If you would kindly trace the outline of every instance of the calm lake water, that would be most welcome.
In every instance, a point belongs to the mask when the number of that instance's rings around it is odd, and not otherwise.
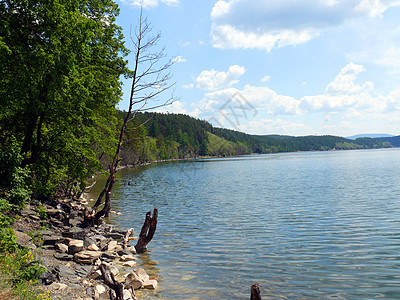
[[[159,208],[159,221],[155,238],[149,245],[150,252],[141,256],[142,263],[150,274],[160,279],[159,289],[141,296],[148,298],[189,299],[249,299],[251,283],[259,283],[263,297],[270,299],[369,299],[373,298],[400,299],[400,149],[344,151],[276,154],[220,159],[208,159],[183,162],[162,163],[133,170],[125,170],[119,173],[119,181],[115,189],[112,210],[123,212],[122,216],[113,216],[110,221],[124,228],[134,227],[137,235],[144,220],[145,213],[155,207]]]

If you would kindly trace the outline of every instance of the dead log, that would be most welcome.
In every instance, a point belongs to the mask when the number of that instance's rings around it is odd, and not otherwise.
[[[123,243],[122,241],[123,247],[124,249],[127,248],[129,241],[129,237],[133,234],[134,230],[135,229],[131,228],[125,233],[125,235],[123,239]]]
[[[111,289],[115,291],[116,297],[117,300],[122,300],[124,299],[123,294],[123,284],[117,281],[106,265],[102,263],[100,266],[100,268],[105,284]]]
[[[253,284],[251,287],[251,295],[250,300],[261,300],[261,295],[259,286],[257,284]]]
[[[158,209],[154,207],[153,216],[151,216],[151,211],[150,211],[146,214],[146,218],[141,230],[138,241],[135,247],[137,253],[142,253],[146,251],[147,249],[147,245],[152,239],[156,230],[158,218]]]

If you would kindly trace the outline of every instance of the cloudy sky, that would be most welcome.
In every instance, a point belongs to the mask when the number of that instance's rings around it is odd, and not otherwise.
[[[321,135],[325,134],[348,136],[363,133],[383,133],[400,135],[400,0],[222,0],[218,1],[192,0],[118,0],[121,12],[117,23],[124,28],[124,36],[129,36],[130,28],[136,25],[141,5],[155,32],[159,30],[162,35],[160,43],[170,58],[176,61],[172,69],[173,78],[176,83],[175,95],[181,98],[163,111],[188,114],[209,121],[214,125],[256,134]],[[128,96],[124,96],[119,108],[127,109]]]

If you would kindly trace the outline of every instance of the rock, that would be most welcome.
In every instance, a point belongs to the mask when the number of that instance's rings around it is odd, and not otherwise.
[[[111,240],[113,241],[110,241],[107,247],[107,251],[111,252],[112,251],[116,248],[117,244],[117,241]]]
[[[117,240],[123,239],[124,235],[116,232],[111,232],[109,233],[104,233],[104,236],[107,238],[111,238]]]
[[[73,255],[66,253],[55,253],[54,256],[56,259],[64,261],[68,261],[73,259]]]
[[[117,258],[117,254],[116,253],[112,253],[107,251],[103,253],[102,256],[103,257],[110,259],[114,259]]]
[[[55,244],[55,247],[56,251],[60,252],[61,253],[67,253],[68,251],[68,246],[62,243],[59,243]]]
[[[132,255],[122,255],[120,258],[121,261],[126,262],[124,261],[129,261],[136,260],[136,258]]]
[[[94,299],[97,300],[108,300],[109,298],[109,297],[108,293],[106,289],[103,285],[99,284],[95,286],[95,295]]]
[[[86,250],[95,251],[100,251],[99,247],[95,244],[94,243],[92,244],[86,248],[88,249]]]
[[[49,220],[51,224],[52,224],[56,227],[60,227],[60,228],[64,227],[64,223],[61,221],[55,218],[50,218],[50,220]]]
[[[142,285],[143,288],[146,289],[156,289],[158,284],[157,280],[151,279],[150,280],[144,281]]]
[[[132,247],[127,248],[132,254],[136,254],[136,248],[134,246],[130,246]]]
[[[87,264],[91,264],[100,257],[101,257],[102,253],[103,252],[97,251],[84,250],[82,251],[74,254],[74,261],[78,263]]]
[[[74,270],[68,267],[61,264],[60,264],[54,268],[56,277],[61,278],[65,281],[70,281],[74,279],[75,279],[76,275]]]
[[[85,236],[84,241],[84,247],[88,247],[93,244],[96,244],[96,240],[93,237]]]
[[[130,290],[124,289],[123,294],[123,300],[133,300],[135,299]]]
[[[125,289],[133,288],[135,290],[140,289],[142,286],[143,282],[138,275],[134,272],[131,272],[126,278],[124,284]]]
[[[16,243],[21,246],[23,247],[27,247],[33,250],[37,249],[36,248],[36,245],[31,242],[32,238],[30,236],[23,232],[18,231],[14,231],[14,234],[16,238]]]
[[[74,254],[83,250],[84,246],[84,244],[83,240],[70,240],[68,244],[68,253],[70,254]]]
[[[62,210],[56,209],[47,209],[46,212],[49,217],[51,217],[61,219],[64,215],[65,214]]]
[[[68,286],[68,285],[61,283],[60,283],[55,282],[51,284],[49,288],[49,289],[54,290],[61,290],[59,291],[65,290]]]
[[[107,264],[108,267],[110,272],[116,277],[119,273],[119,269],[116,267],[110,264]],[[100,269],[98,269],[90,275],[90,279],[97,279],[102,276]]]
[[[91,268],[91,266],[79,265],[81,266],[77,266],[75,269],[76,274],[80,277],[82,277],[82,278],[87,276],[90,272]]]
[[[150,279],[149,276],[143,268],[138,268],[136,271],[136,273],[141,280],[143,282],[148,281]]]
[[[65,239],[61,236],[57,235],[56,236],[54,232],[52,236],[43,235],[43,245],[54,245],[63,241]]]
[[[135,261],[127,261],[125,262],[121,265],[128,267],[133,267],[137,265],[137,262]]]
[[[113,240],[109,238],[106,238],[102,240],[98,243],[98,247],[102,250],[100,251],[106,251],[109,243]]]
[[[41,282],[45,285],[49,285],[57,280],[57,279],[53,273],[47,270],[45,272],[40,275]]]
[[[78,217],[76,218],[70,218],[68,222],[70,226],[76,227],[77,226],[81,224],[83,220],[83,218]]]
[[[119,255],[121,256],[126,255],[132,255],[132,252],[127,249],[129,248],[125,249],[121,247],[121,248],[116,251],[118,254]]]
[[[86,233],[84,229],[82,228],[77,227],[73,227],[66,231],[62,233],[64,234],[61,234],[65,237],[69,237],[70,238],[83,240],[85,236]]]

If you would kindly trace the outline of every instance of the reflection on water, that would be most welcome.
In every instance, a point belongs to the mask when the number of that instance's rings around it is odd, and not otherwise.
[[[151,275],[161,279],[157,291],[144,292],[143,298],[196,299],[248,299],[251,284],[259,283],[262,295],[272,299],[337,298],[341,299],[400,298],[400,149],[383,150],[277,154],[225,159],[215,159],[157,164],[119,172],[119,180],[114,189],[112,209],[122,212],[122,216],[112,215],[111,221],[123,228],[134,227],[137,235],[147,212],[158,206],[159,222],[154,240],[149,245],[150,252],[140,256],[141,263]]]

